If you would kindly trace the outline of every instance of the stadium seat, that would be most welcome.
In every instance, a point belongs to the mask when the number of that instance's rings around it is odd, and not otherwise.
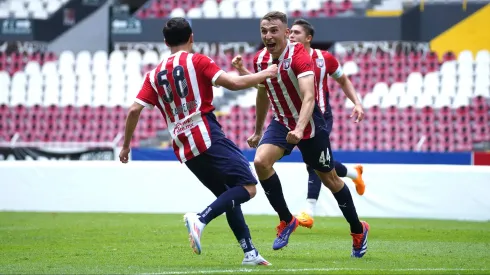
[[[253,4],[253,11],[256,18],[260,18],[270,11],[270,9],[269,5],[266,1],[260,0],[255,0]]]
[[[205,0],[203,4],[202,5],[203,18],[218,18],[219,16],[219,8],[217,2],[213,0]]]
[[[470,60],[465,53],[445,55],[448,61],[439,64],[434,53],[400,55],[352,53],[345,53],[337,58],[343,63],[343,68],[362,97],[362,103],[366,110],[366,126],[361,128],[348,123],[352,105],[345,97],[336,81],[329,81],[330,95],[335,120],[331,143],[335,148],[359,150],[413,150],[422,134],[431,139],[424,144],[422,150],[443,151],[470,149],[473,142],[489,140],[489,106],[485,99],[490,97],[490,70],[487,51],[480,51]],[[151,69],[165,56],[169,56],[168,47],[160,51],[114,51],[110,54],[101,50],[92,55],[87,52],[62,52],[58,58],[51,54],[0,54],[0,64],[9,70],[0,71],[0,110],[7,108],[18,108],[5,136],[10,136],[20,129],[33,129],[23,140],[102,140],[112,138],[123,129],[126,108],[132,104],[141,86],[143,73]],[[247,148],[246,139],[253,130],[255,91],[251,90],[242,94],[233,102],[234,106],[224,107],[220,111],[229,110],[230,115],[217,117],[229,136],[242,148]],[[145,121],[156,121],[142,128],[135,141],[154,136],[157,129],[165,129],[165,122],[159,118],[158,110],[141,115]],[[230,69],[232,54],[211,56],[223,69]],[[238,15],[244,10],[244,15],[251,16],[255,7],[256,1],[235,2],[236,7],[248,5],[249,10],[236,8]],[[102,117],[119,123],[92,123],[87,121],[91,117],[97,120]],[[250,65],[253,54],[242,53],[245,64]],[[223,88],[214,88],[216,99],[225,93]],[[282,2],[288,10],[295,5],[291,0]],[[186,11],[191,9],[190,2],[183,1],[182,6]],[[337,10],[342,11],[342,2],[332,2]],[[4,116],[0,116],[0,126],[6,126]],[[73,125],[68,121],[79,121],[84,125]],[[41,121],[45,115],[50,117],[49,121]],[[217,6],[229,5],[224,0]],[[63,123],[55,122],[58,115]],[[458,133],[456,138],[451,135],[453,131]],[[431,70],[422,69],[430,64]],[[175,8],[171,1],[165,3]],[[269,113],[268,121],[273,118]],[[407,61],[408,57],[415,61]]]
[[[480,50],[476,55],[475,60],[477,64],[490,64],[490,52],[487,50]]]

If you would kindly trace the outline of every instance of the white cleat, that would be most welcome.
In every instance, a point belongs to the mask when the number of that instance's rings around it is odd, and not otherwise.
[[[188,213],[184,215],[184,221],[186,225],[189,235],[189,239],[191,247],[193,250],[195,254],[201,254],[201,246],[200,241],[201,235],[203,228],[198,216],[196,213]]]
[[[242,265],[268,265],[266,266],[273,265],[270,263],[266,260],[259,254],[257,250],[255,250],[245,254],[245,257],[242,262]]]

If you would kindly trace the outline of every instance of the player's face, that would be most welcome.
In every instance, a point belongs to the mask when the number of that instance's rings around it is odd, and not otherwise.
[[[281,55],[285,47],[287,42],[287,38],[289,34],[289,30],[286,25],[279,20],[272,20],[270,21],[266,20],[262,20],[260,27],[262,40],[269,53],[277,57]]]
[[[298,25],[293,25],[290,32],[289,39],[292,42],[296,42],[304,44],[312,42],[311,41],[311,35],[307,35],[306,32],[302,26]]]

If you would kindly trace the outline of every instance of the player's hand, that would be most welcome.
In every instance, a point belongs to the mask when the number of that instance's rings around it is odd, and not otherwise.
[[[298,144],[303,138],[303,131],[301,131],[296,129],[289,132],[288,133],[286,139],[288,143],[293,144]]]
[[[127,163],[129,159],[130,148],[129,147],[127,148],[123,147],[119,155],[120,161],[123,163]]]
[[[232,64],[235,69],[239,70],[243,68],[243,63],[242,56],[240,55],[235,56],[232,60]]]
[[[351,118],[355,116],[353,115],[356,115],[356,118],[355,123],[357,123],[363,120],[364,116],[364,112],[363,108],[361,104],[358,104],[354,106],[351,116],[350,116]]]
[[[254,133],[252,136],[247,139],[247,141],[248,145],[252,148],[257,148],[258,145],[262,136],[261,134]]]
[[[266,68],[268,69],[264,70],[268,73],[268,78],[273,78],[277,77],[278,72],[278,68],[277,64],[273,64],[270,66]]]

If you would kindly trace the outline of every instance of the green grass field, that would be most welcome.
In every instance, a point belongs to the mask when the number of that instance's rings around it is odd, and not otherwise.
[[[246,273],[275,274],[286,273],[321,274],[490,274],[490,223],[421,220],[367,219],[371,226],[368,254],[362,259],[350,259],[351,240],[346,222],[340,218],[317,218],[313,229],[299,228],[291,237],[289,246],[279,251],[273,251],[272,246],[277,218],[270,216],[246,216],[255,244],[261,253],[274,266],[241,267],[243,253],[228,227],[224,215],[214,221],[205,229],[202,239],[203,253],[199,255],[193,254],[188,242],[187,233],[181,215],[131,214],[22,213],[0,212],[0,273],[5,274],[194,274],[214,274]]]

